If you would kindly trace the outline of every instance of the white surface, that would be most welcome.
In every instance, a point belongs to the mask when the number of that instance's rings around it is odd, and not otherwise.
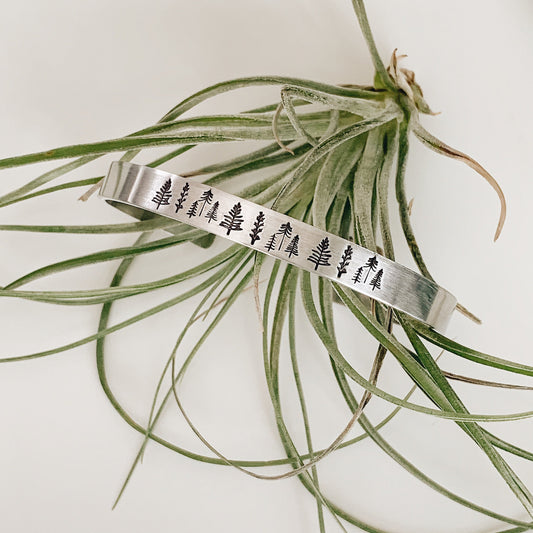
[[[225,1],[79,2],[29,0],[5,4],[0,21],[0,137],[0,157],[118,136],[150,124],[181,99],[206,85],[237,76],[277,73],[331,82],[370,82],[372,67],[348,0]],[[532,7],[529,1],[385,2],[369,2],[369,15],[379,48],[385,60],[394,47],[410,55],[405,65],[415,70],[431,106],[443,114],[423,121],[431,132],[482,161],[499,180],[508,198],[509,217],[499,242],[491,243],[499,208],[494,192],[471,170],[413,143],[408,172],[408,194],[414,196],[413,224],[428,264],[438,281],[485,321],[479,328],[457,315],[448,332],[459,341],[494,354],[532,364],[529,338],[531,318],[531,162]],[[142,439],[115,412],[100,389],[95,366],[93,343],[48,359],[0,366],[0,502],[2,530],[17,533],[181,531],[284,532],[318,531],[314,501],[296,480],[268,482],[254,480],[230,469],[197,463],[152,444],[116,511],[109,509]],[[250,292],[239,300],[229,321],[223,322],[203,349],[183,387],[183,398],[194,420],[230,457],[265,458],[282,456],[264,387],[259,336]],[[445,500],[411,478],[368,441],[327,459],[320,468],[323,491],[356,515],[390,532],[497,531],[493,521]],[[525,515],[493,470],[453,423],[403,412],[384,432],[385,437],[420,468],[465,497],[523,520]],[[139,420],[145,420],[157,374],[192,306],[186,304],[108,338],[109,375],[118,397]],[[2,300],[1,356],[18,355],[52,347],[93,333],[100,307],[69,308]],[[83,237],[8,233],[0,235],[0,285],[51,261],[133,242],[131,235]],[[327,446],[349,417],[330,379],[327,358],[312,335],[307,335],[301,362],[317,446]],[[94,198],[85,206],[75,201],[79,191],[62,193],[60,205],[37,200],[1,210],[1,223],[96,223],[128,220]],[[508,412],[531,409],[531,393],[482,390],[456,384],[473,412]],[[35,283],[34,287],[99,287],[109,283],[115,265],[109,263]],[[182,269],[183,253],[167,252],[140,259],[129,279],[149,279]],[[343,341],[357,340],[350,357],[357,369],[368,372],[374,345],[341,312],[338,326],[350,328]],[[160,430],[181,445],[206,453],[174,412]],[[204,111],[243,109],[263,100],[262,92],[242,93],[202,107]],[[446,354],[441,360],[445,369],[521,382],[520,376],[500,375]],[[530,448],[531,420],[490,428]],[[189,154],[170,168],[177,171],[200,164],[204,157],[225,157],[235,150],[228,146]],[[116,319],[177,293],[172,290],[117,304]],[[409,383],[390,361],[379,381],[384,388],[403,395]],[[38,168],[2,171],[1,191],[37,175]],[[291,383],[282,379],[289,419],[298,420]],[[532,488],[533,468],[524,461],[509,459]],[[368,414],[376,422],[390,407],[374,400]],[[339,530],[327,515],[328,531]],[[412,264],[404,249],[399,259]],[[90,172],[103,172],[101,163]]]

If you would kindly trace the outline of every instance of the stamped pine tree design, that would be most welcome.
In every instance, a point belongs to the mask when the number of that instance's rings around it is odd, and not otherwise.
[[[169,177],[164,183],[161,187],[156,193],[152,200],[156,205],[156,211],[162,205],[170,205],[170,199],[172,194],[171,189],[171,180]]]
[[[260,240],[259,234],[264,230],[264,224],[265,216],[263,212],[260,210],[254,222],[253,228],[249,234],[251,241],[251,245],[254,245],[255,241]]]
[[[181,209],[184,207],[184,203],[188,195],[190,187],[188,182],[186,182],[175,205],[176,209],[176,213]]]
[[[337,279],[347,272],[347,268],[352,258],[353,248],[351,245],[347,245],[343,252],[341,259],[339,263],[336,268],[337,268]]]
[[[279,245],[278,250],[281,250],[285,238],[290,238],[292,231],[292,227],[290,223],[291,222],[287,222],[282,224],[281,225],[277,233],[281,235],[281,239]]]
[[[208,220],[208,224],[209,223],[214,220],[215,221],[217,221],[219,203],[217,200],[207,212],[205,216]]]
[[[271,235],[266,244],[265,247],[266,250],[271,251],[276,247],[277,234],[275,233]]]
[[[288,257],[291,258],[291,256],[298,256],[299,253],[298,248],[299,239],[299,235],[295,235],[292,240],[291,240],[287,246],[284,251],[288,253]]]
[[[226,235],[229,235],[231,231],[240,231],[243,229],[242,226],[244,219],[242,215],[242,208],[240,202],[238,202],[231,208],[229,212],[224,215],[224,219],[219,225],[227,229]]]
[[[189,218],[196,216],[198,207],[198,200],[195,200],[190,206],[186,214]]]
[[[370,282],[370,286],[372,286],[372,290],[379,289],[381,289],[381,282],[383,274],[383,269],[380,269]]]
[[[320,241],[320,242],[312,251],[311,255],[307,259],[315,265],[314,270],[317,270],[319,266],[330,266],[329,260],[332,254],[329,248],[329,241],[328,237],[326,237]]]
[[[352,278],[352,281],[355,283],[360,283],[362,278],[363,268],[364,267],[359,267]]]
[[[198,203],[202,205],[201,206],[198,216],[201,216],[204,209],[206,205],[210,205],[212,202],[214,195],[211,189],[207,189],[209,190],[204,191],[200,197],[198,201]]]
[[[368,270],[367,271],[366,276],[365,275],[364,283],[366,283],[370,273],[376,271],[379,261],[378,262],[377,258],[375,254],[374,256],[369,258],[363,268]]]

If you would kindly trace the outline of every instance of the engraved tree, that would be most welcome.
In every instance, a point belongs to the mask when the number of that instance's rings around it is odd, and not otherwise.
[[[259,234],[263,231],[264,227],[264,223],[265,217],[264,212],[260,211],[255,219],[253,227],[249,235],[251,239],[252,246],[257,240],[260,240]]]
[[[291,241],[290,241],[285,250],[288,254],[289,259],[293,255],[297,257],[299,253],[298,248],[299,239],[299,235],[295,235]]]
[[[277,234],[275,233],[271,235],[266,244],[265,247],[266,250],[271,251],[276,247]]]
[[[379,261],[378,262],[377,258],[375,254],[374,256],[369,258],[363,268],[368,270],[367,271],[364,281],[366,283],[370,273],[376,271]]]
[[[202,193],[198,201],[201,206],[198,216],[201,216],[205,206],[211,204],[213,199],[214,195],[211,189],[208,189]]]
[[[226,235],[229,235],[231,231],[240,231],[243,229],[242,226],[244,219],[242,215],[242,208],[240,202],[238,202],[231,208],[229,212],[224,215],[224,219],[219,225],[227,229]]]
[[[317,270],[319,266],[330,266],[329,260],[332,254],[329,248],[329,241],[328,237],[326,237],[320,241],[320,242],[312,251],[311,255],[307,259],[315,265],[314,270]]]
[[[190,218],[194,216],[196,216],[198,207],[198,200],[197,200],[192,203],[187,212],[186,215]]]
[[[372,286],[372,290],[379,289],[381,289],[381,282],[383,274],[383,269],[380,269],[370,282],[370,286]]]
[[[189,189],[190,187],[188,182],[186,182],[182,189],[182,190],[178,199],[175,205],[176,209],[176,213],[181,209],[184,207],[184,203],[188,195]]]
[[[156,210],[162,205],[170,205],[170,199],[172,194],[171,189],[171,180],[169,177],[164,183],[152,199],[153,202],[156,203]]]
[[[347,268],[352,258],[353,247],[351,245],[347,245],[343,252],[341,259],[339,263],[336,268],[337,268],[337,277],[339,278],[347,272]]]
[[[219,203],[217,200],[207,212],[205,216],[208,220],[209,224],[212,220],[217,221]]]
[[[355,283],[360,283],[362,278],[363,268],[364,267],[359,267],[352,278],[352,281]]]
[[[281,235],[281,239],[279,245],[278,250],[281,250],[285,238],[290,238],[292,231],[292,227],[290,223],[291,222],[287,222],[282,224],[281,225],[277,233]]]

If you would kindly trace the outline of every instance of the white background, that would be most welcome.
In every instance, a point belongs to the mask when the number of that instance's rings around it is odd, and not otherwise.
[[[0,157],[120,136],[153,123],[178,101],[207,85],[233,77],[260,74],[284,74],[334,83],[370,83],[372,67],[348,0],[121,1],[70,2],[29,0],[4,4],[0,21]],[[368,1],[370,21],[385,62],[395,47],[409,55],[405,65],[414,70],[432,108],[443,113],[423,120],[430,132],[482,161],[499,181],[508,198],[508,219],[499,242],[491,242],[498,216],[498,200],[486,183],[469,169],[432,153],[414,141],[408,169],[408,195],[414,197],[412,222],[429,267],[436,279],[485,322],[481,328],[456,315],[448,332],[461,343],[531,365],[531,197],[533,6],[526,0],[498,1],[394,2]],[[151,444],[116,511],[109,510],[142,438],[115,413],[99,386],[92,343],[50,358],[0,366],[0,525],[9,533],[183,531],[282,532],[318,531],[315,504],[297,480],[272,482],[253,480],[229,468],[200,464]],[[185,405],[207,436],[233,458],[272,458],[282,456],[262,374],[260,340],[251,292],[247,292],[205,346],[182,388]],[[497,531],[494,521],[448,502],[405,473],[367,440],[326,460],[319,469],[324,492],[357,516],[389,532]],[[527,517],[485,459],[453,423],[403,412],[382,433],[389,441],[425,472],[465,497],[523,520]],[[113,336],[107,343],[110,380],[119,399],[138,420],[145,421],[158,373],[192,307],[185,304]],[[100,306],[75,308],[1,300],[0,356],[14,356],[54,347],[95,332]],[[0,234],[0,285],[50,262],[132,242],[133,235],[91,236]],[[302,370],[317,447],[328,445],[349,418],[329,375],[328,359],[311,333],[301,340]],[[77,203],[78,189],[10,207],[0,212],[0,223],[85,224],[128,221],[96,198],[85,204]],[[500,413],[532,409],[532,393],[498,391],[456,384],[472,412]],[[126,281],[155,279],[178,271],[206,255],[192,247],[141,258]],[[32,284],[36,288],[96,288],[109,284],[115,264],[106,263]],[[339,309],[339,331],[354,367],[368,373],[375,344]],[[275,92],[250,91],[202,107],[202,112],[237,110],[277,98]],[[299,444],[304,447],[286,351],[281,370],[286,412]],[[160,431],[184,447],[207,453],[172,409]],[[237,152],[226,145],[192,153],[166,167],[178,172]],[[497,374],[448,354],[441,358],[443,368],[478,376],[524,383],[520,376]],[[115,321],[172,296],[177,288],[116,304]],[[493,425],[492,431],[530,448],[531,421]],[[389,360],[380,379],[381,386],[401,396],[410,386],[400,370]],[[37,175],[45,166],[1,171],[0,190],[4,192]],[[511,457],[509,461],[532,488],[533,466]],[[375,399],[367,412],[376,423],[391,407]],[[75,175],[88,178],[105,170],[108,160]],[[412,266],[407,250],[399,250],[399,259]],[[328,531],[340,530],[327,515]],[[394,237],[401,241],[397,218]]]

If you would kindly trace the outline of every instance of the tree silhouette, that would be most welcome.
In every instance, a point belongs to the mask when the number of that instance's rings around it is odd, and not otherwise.
[[[291,222],[282,223],[277,233],[281,235],[281,240],[279,244],[278,250],[281,250],[285,238],[290,238],[292,231],[292,227],[290,223]]]
[[[224,219],[219,225],[227,229],[226,235],[229,235],[232,230],[239,231],[243,229],[242,224],[244,220],[242,214],[242,208],[240,202],[238,202],[231,208],[229,212],[224,215]]]
[[[383,269],[380,269],[370,282],[370,286],[372,286],[372,290],[379,289],[381,289],[381,282],[383,274]]]
[[[217,219],[218,210],[219,206],[219,202],[217,200],[207,212],[205,216],[208,220],[209,224],[212,220],[216,221]]]
[[[164,183],[161,187],[156,193],[152,200],[156,205],[156,210],[162,205],[170,205],[169,199],[170,200],[172,194],[171,189],[171,180],[169,177]]]
[[[188,195],[189,189],[190,187],[188,182],[186,182],[182,189],[182,190],[178,199],[175,205],[176,209],[176,213],[181,209],[184,207],[184,203]]]
[[[332,254],[329,248],[329,241],[328,237],[323,238],[317,246],[317,247],[313,249],[311,255],[306,259],[315,264],[314,270],[317,270],[319,266],[330,266],[329,260]]]
[[[255,219],[253,227],[249,235],[251,239],[252,246],[257,240],[260,240],[259,234],[263,231],[264,227],[264,223],[265,217],[264,212],[260,211]]]
[[[353,283],[357,283],[361,282],[362,275],[363,271],[363,267],[359,267],[356,272],[352,278]]]
[[[347,268],[352,258],[353,247],[351,245],[347,245],[343,253],[340,261],[336,268],[337,268],[337,277],[339,278],[347,272]]]
[[[289,259],[292,255],[297,256],[298,256],[299,253],[298,248],[299,239],[299,235],[295,235],[291,241],[290,241],[285,250],[288,254]]]
[[[265,247],[266,250],[271,251],[275,248],[276,244],[277,234],[275,233],[271,235],[266,244]]]
[[[373,255],[375,256],[369,258],[366,263],[362,268],[367,269],[367,274],[366,274],[364,282],[366,283],[370,273],[376,271],[379,262],[378,261],[376,255]]]
[[[190,218],[194,216],[196,216],[197,212],[198,204],[198,200],[197,200],[192,203],[187,212],[186,215]]]
[[[202,193],[198,201],[198,202],[202,204],[202,205],[198,214],[198,216],[201,216],[204,208],[207,204],[211,204],[213,199],[214,195],[211,189],[208,189]]]

